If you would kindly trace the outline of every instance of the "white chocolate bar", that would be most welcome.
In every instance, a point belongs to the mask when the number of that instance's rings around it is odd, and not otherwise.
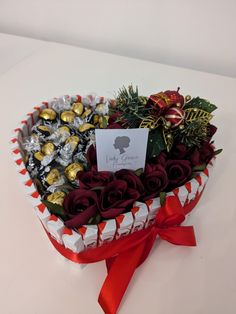
[[[200,173],[201,180],[201,184],[198,189],[198,192],[201,193],[206,184],[208,180],[208,176],[203,172]]]
[[[40,205],[34,207],[35,209],[35,211],[38,217],[46,229],[47,229],[47,223],[51,215],[51,213],[50,213],[45,205],[41,203],[42,204],[38,204]]]
[[[117,228],[116,239],[120,238],[121,237],[129,234],[132,228],[134,220],[133,216],[131,212],[126,213],[122,214],[117,217],[116,218]]]
[[[145,228],[145,224],[148,216],[148,209],[146,204],[144,203],[139,202],[135,202],[132,209],[131,210],[132,213],[134,218],[134,223],[132,228],[132,232],[140,230]]]
[[[198,190],[199,188],[199,182],[194,178],[189,181],[191,189],[190,193],[188,195],[188,200],[189,202],[195,198]]]
[[[49,218],[48,222],[47,220],[47,228],[49,232],[54,239],[61,244],[63,244],[62,240],[62,236],[64,228],[65,227],[63,221],[59,218],[54,215],[52,215]]]
[[[78,253],[84,250],[84,244],[82,238],[82,237],[79,233],[74,231],[74,230],[67,228],[65,228],[62,235],[62,240],[65,247],[71,250],[76,253]]]
[[[109,219],[111,220],[104,221],[98,224],[98,226],[99,246],[107,242],[109,242],[113,240],[116,233],[116,223],[115,219]]]
[[[83,239],[84,245],[86,248],[95,247],[97,247],[98,239],[98,227],[95,225],[85,225],[78,229],[78,230],[80,234],[81,234]]]
[[[149,210],[147,221],[145,227],[147,227],[152,224],[154,223],[156,216],[157,213],[160,208],[161,208],[160,199],[158,196],[157,198],[151,199],[150,199],[145,202],[148,208],[148,212]]]

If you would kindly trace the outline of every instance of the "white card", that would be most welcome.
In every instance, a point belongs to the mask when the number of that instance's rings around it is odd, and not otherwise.
[[[117,171],[121,169],[125,169],[136,170],[145,167],[146,152],[147,148],[147,144],[149,129],[147,128],[138,128],[134,129],[95,129],[96,142],[97,162],[98,171],[109,171],[113,172]]]

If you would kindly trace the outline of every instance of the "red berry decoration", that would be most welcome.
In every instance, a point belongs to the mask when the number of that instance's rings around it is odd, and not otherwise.
[[[185,115],[185,114],[184,110],[179,107],[171,107],[166,111],[165,116],[164,116],[167,122],[170,122],[172,128],[174,128],[178,126],[183,122]]]

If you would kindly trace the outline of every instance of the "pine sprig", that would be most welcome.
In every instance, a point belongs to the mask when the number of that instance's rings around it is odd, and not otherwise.
[[[129,88],[123,87],[118,91],[118,94],[116,98],[116,104],[115,108],[113,108],[111,113],[118,112],[121,114],[117,120],[117,122],[122,122],[122,125],[128,127],[135,128],[133,127],[138,127],[140,123],[140,121],[146,117],[148,113],[148,108],[144,107],[147,101],[147,97],[139,96],[138,89],[137,87],[135,88],[131,85],[127,87]]]
[[[187,147],[200,146],[202,141],[207,140],[207,126],[204,122],[203,120],[199,119],[191,122],[192,123],[187,123],[185,124],[183,129],[179,129],[174,132],[174,138],[187,146]]]

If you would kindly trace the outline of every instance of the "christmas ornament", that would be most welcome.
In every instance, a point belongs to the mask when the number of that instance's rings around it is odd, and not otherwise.
[[[174,128],[181,124],[183,122],[185,115],[185,114],[184,110],[178,107],[170,107],[166,112],[164,117],[166,121],[170,123],[171,127]]]

